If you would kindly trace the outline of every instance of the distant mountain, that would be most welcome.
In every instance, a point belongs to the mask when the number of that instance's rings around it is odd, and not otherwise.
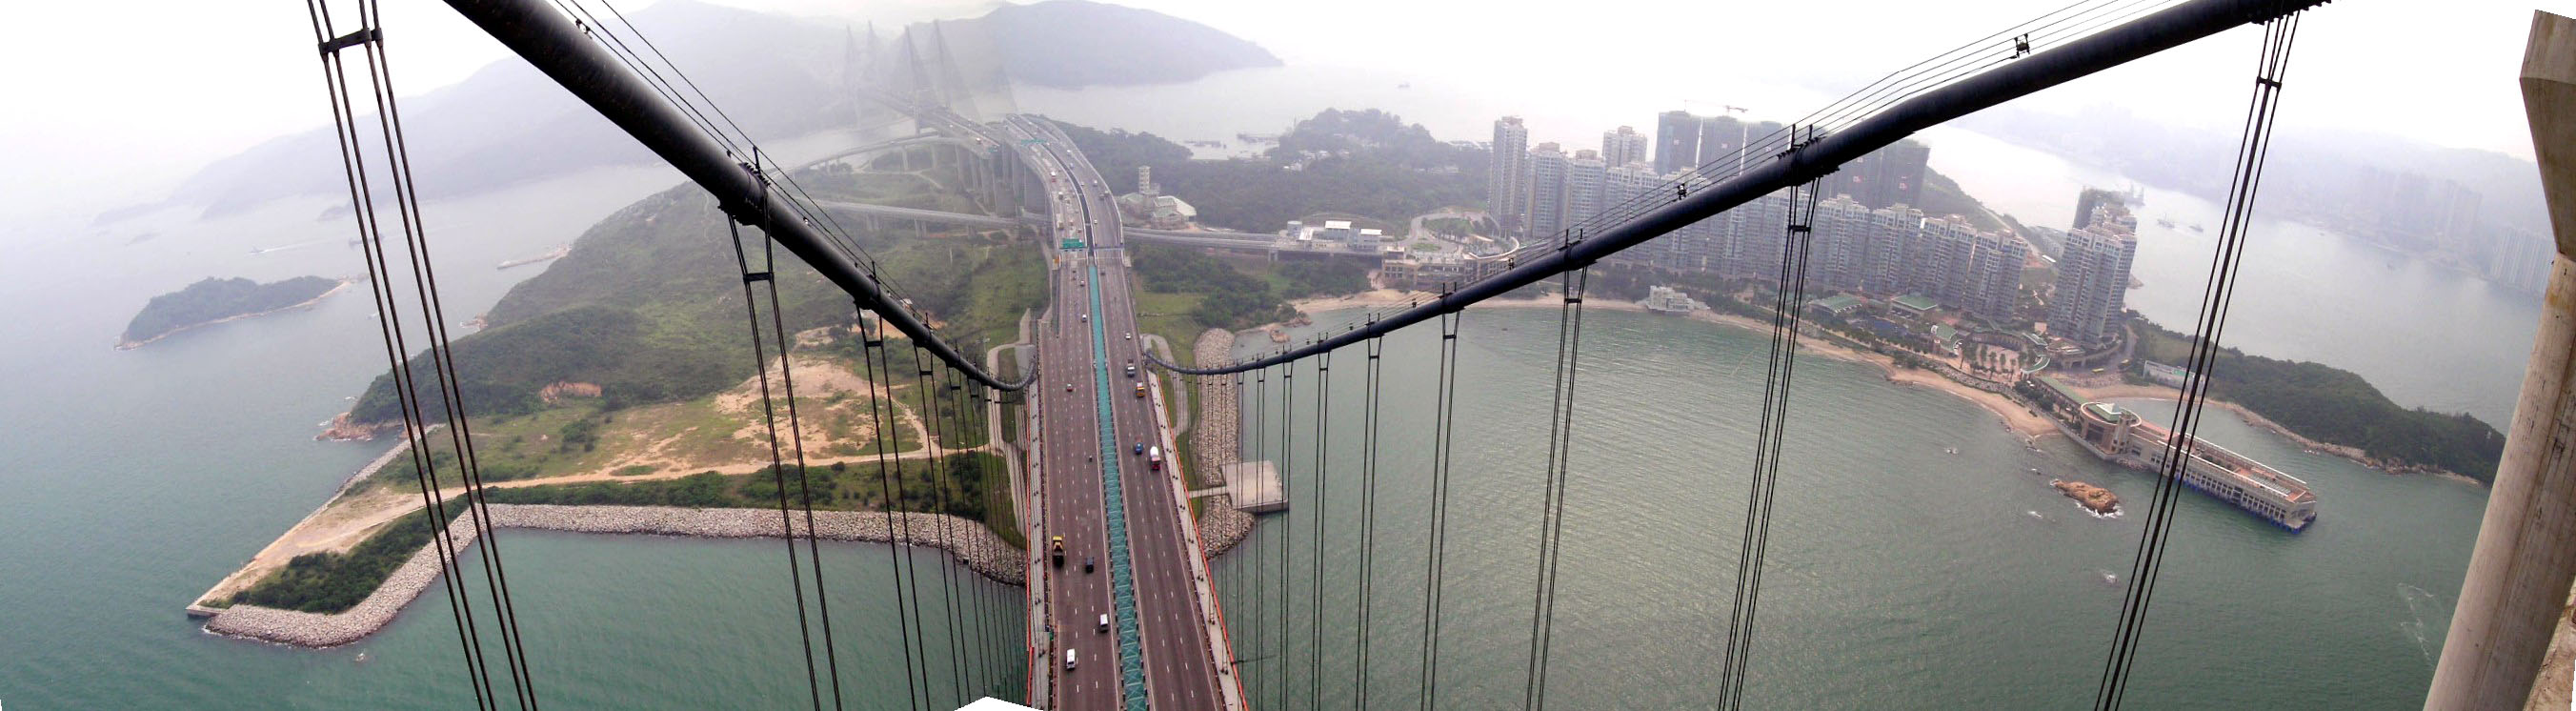
[[[1003,71],[1015,82],[1053,88],[1149,84],[1187,81],[1225,70],[1280,66],[1281,60],[1257,45],[1202,24],[1156,12],[1082,0],[1054,0],[1027,5],[1004,5],[977,19],[940,24],[952,39],[961,34],[981,34],[1000,56]]]
[[[854,123],[862,107],[846,88],[851,81],[906,81],[919,76],[945,85],[963,81],[979,90],[1002,89],[1000,77],[1036,86],[1067,87],[1184,81],[1227,69],[1277,65],[1280,61],[1257,46],[1196,23],[1153,12],[1078,0],[1003,6],[975,19],[913,25],[911,31],[937,29],[914,41],[913,54],[928,65],[889,64],[902,45],[841,23],[740,10],[688,0],[667,0],[630,16],[633,24],[755,139],[781,139]],[[461,83],[405,98],[401,107],[416,178],[426,199],[473,194],[594,167],[650,161],[648,151],[519,58],[489,64]],[[112,223],[151,208],[182,205],[221,215],[289,196],[342,197],[346,190],[332,130],[319,128],[274,139],[209,165],[182,183],[163,203],[104,211],[96,222]],[[372,115],[362,119],[361,134],[375,135]]]
[[[404,99],[400,108],[415,172],[425,198],[477,193],[585,168],[649,160],[650,154],[628,136],[524,62],[512,57],[485,67],[461,83]],[[850,101],[832,89],[839,80],[838,56],[845,39],[841,28],[790,18],[680,0],[668,0],[631,16],[632,22],[754,137],[782,137],[809,133],[850,115]],[[288,196],[342,196],[347,192],[333,133],[326,127],[278,138],[209,165],[175,189],[168,202],[222,214]],[[376,130],[371,114],[360,131],[371,137]]]

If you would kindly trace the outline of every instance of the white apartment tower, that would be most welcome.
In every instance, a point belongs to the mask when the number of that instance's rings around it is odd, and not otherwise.
[[[1529,191],[1528,132],[1521,119],[1515,116],[1506,116],[1496,120],[1490,149],[1488,203],[1489,216],[1504,235],[1526,235]]]
[[[1649,138],[1630,126],[1621,126],[1616,129],[1604,132],[1600,157],[1607,166],[1615,167],[1624,166],[1630,163],[1649,160]]]
[[[1529,152],[1527,160],[1529,168],[1526,196],[1526,236],[1539,239],[1552,239],[1568,225],[1566,191],[1570,160],[1557,143],[1549,142],[1539,144]]]

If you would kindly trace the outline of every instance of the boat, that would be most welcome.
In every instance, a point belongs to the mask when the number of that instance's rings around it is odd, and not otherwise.
[[[570,245],[564,245],[543,254],[524,258],[508,260],[499,263],[495,268],[504,270],[515,267],[554,260],[569,255]]]
[[[2160,218],[2156,220],[2156,224],[2162,228],[2171,229],[2177,225],[2172,220],[2164,218]]]

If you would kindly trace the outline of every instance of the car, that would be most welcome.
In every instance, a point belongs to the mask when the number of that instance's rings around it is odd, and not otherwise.
[[[1133,336],[1132,332],[1126,334],[1122,337],[1127,340],[1132,340]]]
[[[1133,453],[1137,455],[1143,455],[1145,446],[1142,442],[1139,442],[1134,445]]]
[[[1099,632],[1104,633],[1108,632],[1110,628],[1110,616],[1106,613],[1099,615],[1097,628]]]
[[[1096,562],[1094,558],[1090,557],[1086,557],[1084,561],[1083,570],[1087,573],[1093,572],[1095,567]]]
[[[1064,667],[1068,671],[1077,668],[1077,650],[1071,649],[1065,650]]]
[[[1087,312],[1081,315],[1081,320],[1087,322],[1088,318]]]
[[[1075,386],[1071,383],[1066,383],[1066,392],[1072,392]]]

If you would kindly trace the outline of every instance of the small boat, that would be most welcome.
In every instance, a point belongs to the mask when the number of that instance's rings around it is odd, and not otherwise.
[[[357,663],[362,664],[370,661],[370,657],[368,653],[364,652],[360,652],[353,658],[353,663]]]
[[[2034,510],[2027,510],[2026,514],[2035,519],[2045,520],[2045,516],[2042,514]]]
[[[1944,447],[1944,454],[1955,455],[1959,454],[1959,450],[1954,447]]]

